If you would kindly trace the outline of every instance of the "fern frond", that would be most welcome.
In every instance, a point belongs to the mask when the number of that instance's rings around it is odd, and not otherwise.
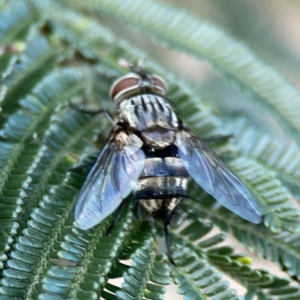
[[[186,11],[177,9],[167,5],[152,1],[137,2],[133,0],[122,1],[89,0],[87,1],[74,1],[79,9],[95,14],[104,14],[113,17],[130,25],[172,47],[193,55],[199,58],[205,58],[220,72],[229,80],[234,82],[244,91],[248,91],[253,101],[257,101],[275,116],[281,124],[288,128],[287,132],[300,144],[299,134],[300,130],[300,124],[298,116],[295,112],[299,110],[299,101],[300,96],[298,91],[274,70],[259,60],[246,46],[230,37],[220,29],[206,22]],[[286,98],[286,102],[281,100]]]
[[[292,300],[300,296],[299,284],[297,284],[288,279],[282,279],[264,270],[256,270],[251,267],[251,260],[240,254],[235,254],[233,246],[218,246],[219,243],[223,242],[225,238],[224,234],[217,234],[208,238],[204,236],[209,233],[212,228],[212,224],[205,222],[199,222],[197,213],[194,211],[184,218],[189,220],[190,224],[178,231],[175,238],[176,247],[181,249],[186,247],[185,254],[180,253],[179,258],[185,260],[188,254],[192,257],[199,259],[189,259],[195,264],[201,264],[203,271],[197,267],[190,267],[184,266],[184,270],[191,276],[189,280],[195,281],[195,276],[199,276],[199,273],[204,275],[201,277],[202,283],[205,282],[206,276],[212,275],[218,278],[217,273],[214,273],[212,267],[216,268],[237,281],[248,289],[255,293],[260,299],[272,299],[273,294],[279,296],[279,299],[286,299],[290,296]],[[196,236],[194,228],[199,228]],[[221,286],[225,287],[224,282]],[[221,273],[218,277],[221,278]],[[232,294],[228,291],[230,296]]]
[[[299,185],[300,173],[300,148],[292,142],[285,141],[280,138],[262,131],[252,126],[248,120],[244,118],[239,118],[226,123],[226,131],[232,133],[234,137],[235,147],[240,150],[243,154],[255,159],[271,171],[276,173],[277,176],[294,185]]]
[[[21,2],[17,0],[13,0],[5,3],[3,2],[0,9],[0,52],[4,52],[0,56],[0,101],[2,101],[7,91],[7,86],[3,81],[13,70],[18,65],[16,64],[26,47],[26,40],[28,39],[29,33],[39,20],[39,15],[35,7],[26,0]]]
[[[17,170],[13,169],[14,163],[19,160],[20,148],[17,144],[6,142],[0,142],[1,151],[0,154],[1,178],[0,187],[0,196],[1,194],[0,203],[1,208],[0,221],[0,225],[2,229],[0,235],[0,251],[6,252],[10,249],[10,245],[13,241],[12,237],[16,235],[19,225],[16,221],[22,209],[22,204],[24,204],[24,199],[26,195],[24,189],[29,186],[30,178],[26,173],[31,164],[34,159],[34,155],[38,147],[35,145],[31,145],[22,151],[23,158],[23,162]],[[2,254],[1,257],[1,261],[7,260],[6,255]]]
[[[121,246],[126,238],[124,234],[124,229],[127,229],[131,221],[130,215],[129,204],[122,212],[122,214],[118,223],[112,232],[110,237],[104,236],[111,218],[98,227],[87,232],[73,228],[73,234],[69,229],[66,238],[66,242],[61,244],[62,249],[58,252],[58,256],[63,259],[74,263],[69,267],[55,266],[50,269],[47,276],[43,280],[45,294],[51,293],[62,294],[67,299],[74,297],[88,296],[92,298],[99,296],[102,290],[102,286],[113,267]],[[58,282],[63,276],[65,280],[65,284],[58,291],[52,290],[58,285],[53,282]],[[58,273],[60,269],[62,272]]]
[[[49,123],[49,115],[54,108],[51,102],[58,98],[48,98],[42,97],[46,90],[50,92],[51,88],[45,84],[45,86],[35,89],[35,96],[30,96],[22,101],[22,108],[14,114],[9,117],[7,122],[1,132],[1,136],[6,140],[1,143],[1,159],[2,163],[1,174],[1,198],[0,202],[3,206],[3,210],[1,215],[2,221],[3,234],[2,239],[3,250],[8,251],[8,244],[12,243],[11,239],[16,233],[16,224],[13,220],[18,220],[22,210],[22,206],[26,201],[26,195],[25,190],[32,179],[28,173],[35,163],[37,153],[41,147],[28,141],[37,130],[41,135],[47,126],[47,117]],[[4,82],[8,87],[10,81],[13,76],[8,76]],[[5,109],[4,113],[9,113]],[[3,109],[7,108],[4,104]]]
[[[20,59],[21,63],[14,66],[13,70],[10,75],[5,78],[2,83],[5,87],[5,96],[2,102],[2,109],[6,115],[15,112],[19,107],[20,100],[24,98],[40,81],[45,76],[52,70],[55,64],[59,60],[58,50],[50,46],[44,37],[39,37],[29,41],[26,45],[26,49],[24,53],[21,54]],[[0,120],[1,124],[7,120]]]
[[[30,1],[25,0],[23,1],[13,0],[5,2],[0,8],[0,26],[1,30],[0,41],[0,46],[6,46],[14,42],[18,42],[26,40],[29,32],[33,26],[37,24],[39,17],[38,11],[35,8]]]
[[[299,285],[288,279],[283,279],[272,275],[268,272],[264,270],[255,270],[251,268],[251,265],[242,263],[239,261],[247,261],[248,259],[242,256],[234,254],[232,249],[228,247],[222,247],[218,248],[214,248],[208,251],[209,261],[220,270],[226,274],[228,274],[238,282],[243,284],[247,289],[250,296],[250,291],[260,299],[272,299],[273,296],[277,296],[277,299],[297,299],[300,295]]]
[[[179,287],[178,292],[183,295],[185,299],[205,299],[209,297],[213,297],[210,299],[240,299],[234,290],[230,289],[228,282],[221,280],[223,274],[208,262],[207,255],[199,248],[213,246],[224,240],[224,236],[217,235],[202,241],[200,246],[197,250],[196,246],[189,242],[188,239],[194,241],[207,234],[207,224],[198,222],[194,222],[175,235],[173,235],[173,244],[175,241],[176,247],[172,247],[173,251],[173,258],[176,264],[176,268],[173,268],[172,273],[174,281]],[[197,233],[197,237],[193,234],[196,232],[192,229],[195,225],[200,229]]]
[[[0,57],[0,79],[1,81],[5,78],[12,72],[13,68],[14,65],[17,59],[18,58],[14,55],[9,54],[5,54]],[[2,100],[4,96],[4,86],[1,82],[0,88],[1,88],[3,92],[1,93],[0,94],[0,100]]]
[[[249,223],[249,226],[234,226],[232,229],[235,236],[239,241],[243,245],[249,249],[253,252],[271,261],[273,261],[284,270],[286,270],[292,276],[294,276],[299,279],[300,277],[300,265],[299,261],[300,257],[299,244],[299,233],[294,233],[294,234],[284,231],[277,233],[272,233],[264,228],[255,229]]]
[[[24,226],[23,233],[18,239],[14,247],[17,251],[13,251],[12,259],[8,260],[8,267],[4,272],[7,288],[13,284],[13,280],[17,278],[22,278],[27,281],[26,290],[23,286],[22,291],[26,297],[33,297],[34,294],[41,289],[40,282],[41,277],[49,266],[49,257],[53,256],[53,252],[58,239],[58,234],[66,224],[71,224],[74,216],[69,214],[73,209],[73,205],[76,189],[68,184],[76,183],[78,189],[78,182],[71,179],[67,184],[60,187],[51,189],[47,196],[45,195],[43,201],[39,204],[41,208],[36,208],[32,213],[27,226]],[[41,151],[42,153],[40,160],[31,174],[33,181],[30,192],[28,191],[27,207],[28,213],[24,209],[23,223],[29,216],[29,205],[32,205],[38,198],[38,196],[46,187],[54,173],[56,182],[59,177],[62,183],[68,164],[64,163],[64,169],[59,171],[56,167],[65,161],[65,151],[80,141],[77,147],[79,151],[86,145],[82,143],[82,136],[88,137],[89,135],[93,135],[94,119],[89,123],[89,119],[77,113],[72,112],[64,118],[65,124],[61,123],[50,130],[45,142],[46,148]],[[57,149],[60,149],[60,155],[57,156]],[[16,295],[21,292],[16,290]],[[25,265],[27,269],[23,269]],[[72,86],[74,89],[74,82]]]
[[[264,220],[265,225],[273,231],[280,231],[280,228],[293,232],[300,232],[300,227],[299,220],[300,212],[292,202],[293,195],[289,191],[276,176],[260,164],[252,159],[243,157],[244,158],[238,158],[228,163],[229,167],[240,176],[241,179],[245,182],[257,199],[261,200],[260,203],[263,203],[266,209],[266,213]]]
[[[154,244],[153,246],[154,241],[152,240],[143,248],[138,250],[132,258],[132,265],[124,275],[124,282],[122,285],[122,289],[116,292],[118,299],[126,300],[133,299],[162,299],[166,289],[162,286],[169,283],[170,272],[167,265],[162,262],[162,256],[153,256]]]
[[[286,270],[292,276],[300,277],[300,268],[299,233],[289,233],[291,232],[281,230],[277,233],[261,225],[254,225],[242,220],[228,211],[227,209],[215,205],[215,201],[209,196],[202,195],[201,202],[196,205],[192,205],[192,203],[184,203],[183,208],[184,211],[189,212],[190,217],[193,216],[193,220],[204,219],[208,216],[210,220],[224,232],[232,231],[234,235],[241,244],[252,252],[271,261],[274,261],[281,269]],[[197,232],[203,232],[199,228],[203,227],[198,225],[198,229]],[[209,225],[206,225],[207,230],[209,230]],[[189,236],[189,240],[195,240],[190,237]]]

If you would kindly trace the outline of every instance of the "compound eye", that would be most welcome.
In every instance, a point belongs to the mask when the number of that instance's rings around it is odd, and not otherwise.
[[[167,90],[167,86],[164,80],[160,77],[156,75],[154,75],[152,79],[154,85],[159,87],[160,88],[164,91],[165,94]]]
[[[112,85],[110,92],[110,96],[113,100],[120,92],[124,91],[135,86],[138,86],[138,78],[132,77],[126,77],[120,79]]]

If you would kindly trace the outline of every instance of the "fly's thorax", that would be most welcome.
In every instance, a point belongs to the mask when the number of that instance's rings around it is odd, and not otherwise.
[[[142,139],[148,144],[154,147],[163,148],[174,142],[176,132],[178,128],[178,121],[177,117],[169,103],[164,98],[160,96],[149,94],[142,94],[120,102],[118,107],[120,112],[119,117],[120,119],[125,121],[129,126],[141,132]]]
[[[118,109],[120,110],[119,118],[126,120],[128,122],[129,126],[137,129],[140,131],[145,131],[155,127],[159,127],[170,130],[174,130],[178,128],[178,121],[177,117],[172,108],[170,104],[162,97],[150,94],[142,94],[122,101],[119,105]]]

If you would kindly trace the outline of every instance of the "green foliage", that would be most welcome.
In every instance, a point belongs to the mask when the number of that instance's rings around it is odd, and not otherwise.
[[[299,194],[300,128],[298,115],[294,113],[298,107],[299,93],[281,75],[261,61],[244,45],[218,28],[183,10],[152,1],[110,1],[98,0],[70,1],[13,0],[0,2],[0,97],[2,111],[0,117],[0,237],[1,299],[158,299],[164,299],[167,285],[173,280],[184,299],[243,299],[222,276],[231,277],[247,289],[244,299],[299,299],[300,259],[299,235],[300,229],[299,210],[295,204]],[[118,221],[109,238],[104,234],[113,216],[86,232],[75,227],[73,212],[75,199],[86,175],[83,171],[68,172],[70,168],[97,151],[93,141],[97,138],[104,141],[111,125],[102,116],[91,117],[71,109],[70,103],[83,103],[88,99],[89,105],[113,111],[113,103],[107,98],[111,82],[127,71],[118,64],[120,57],[135,63],[148,55],[133,46],[131,41],[119,39],[107,28],[111,25],[107,17],[133,27],[139,27],[140,32],[169,47],[208,61],[218,70],[226,82],[233,82],[241,88],[249,103],[257,104],[281,124],[287,139],[262,131],[253,119],[230,112],[220,117],[209,99],[203,100],[192,84],[165,70],[155,60],[147,59],[145,67],[166,79],[169,87],[168,96],[182,118],[202,137],[229,133],[235,135],[233,139],[212,146],[249,188],[265,212],[264,223],[257,225],[250,224],[219,205],[192,182],[189,188],[190,201],[184,201],[179,220],[171,229],[171,246],[176,266],[171,265],[160,249],[158,241],[163,227],[146,218],[138,218],[133,209],[133,199],[129,197]],[[238,253],[226,239],[231,232],[246,249],[277,264],[290,278],[281,278],[262,268],[254,269],[247,254]],[[121,286],[115,285],[115,278],[123,278]],[[213,232],[217,227],[220,233]]]

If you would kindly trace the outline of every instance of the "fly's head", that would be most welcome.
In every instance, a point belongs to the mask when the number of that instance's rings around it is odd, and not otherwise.
[[[166,94],[167,88],[166,84],[163,79],[156,75],[153,75],[139,66],[135,67],[131,66],[131,72],[128,74],[115,81],[110,90],[110,96],[115,103],[117,104],[124,100],[134,96],[146,93],[152,94],[160,96],[164,96]]]

